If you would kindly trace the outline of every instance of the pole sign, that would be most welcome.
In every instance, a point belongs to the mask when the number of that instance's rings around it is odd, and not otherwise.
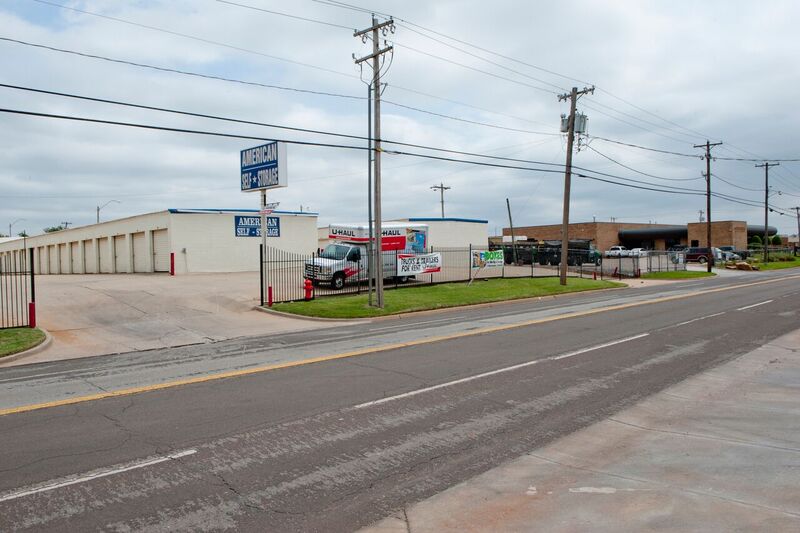
[[[237,215],[234,217],[235,227],[235,237],[261,237],[261,216],[241,216]],[[267,217],[267,230],[266,237],[280,237],[280,217]]]
[[[241,151],[241,191],[246,192],[284,187],[288,186],[286,163],[286,145],[276,141]]]
[[[501,250],[486,251],[472,250],[472,261],[471,265],[473,269],[479,269],[493,267],[504,267],[504,256],[502,248]]]

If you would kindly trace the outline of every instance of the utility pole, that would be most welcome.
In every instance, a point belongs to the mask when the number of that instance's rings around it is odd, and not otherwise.
[[[514,264],[516,265],[517,261],[516,247],[513,223],[510,206],[510,202],[508,198],[506,200],[510,227],[512,247],[512,255]]]
[[[567,153],[566,158],[564,191],[563,206],[562,229],[562,239],[560,269],[560,285],[566,285],[567,279],[568,244],[569,212],[571,181],[571,172],[574,138],[576,106],[577,99],[581,96],[588,93],[594,94],[594,86],[591,87],[578,91],[577,87],[573,87],[571,93],[558,96],[559,101],[563,101],[570,100],[570,112],[568,123]]]
[[[368,305],[373,307],[374,289],[374,272],[375,266],[374,239],[372,191],[373,179],[372,167],[373,163],[372,120],[372,84],[370,80],[368,87],[368,149],[367,153],[368,157],[368,235],[369,239],[367,248],[368,292]]]
[[[381,153],[380,108],[381,85],[380,80],[381,56],[393,50],[393,46],[386,46],[381,50],[380,45],[380,34],[386,35],[388,31],[394,32],[394,23],[392,18],[380,23],[372,14],[372,27],[354,33],[354,37],[361,37],[365,43],[370,32],[373,46],[373,50],[371,54],[355,60],[356,65],[371,60],[373,69],[372,85],[374,96],[374,203],[375,229],[375,305],[379,308],[384,308],[383,273],[383,259],[381,253],[382,243],[381,182]]]
[[[765,168],[765,191],[764,214],[764,242],[763,259],[764,263],[768,263],[768,246],[769,242],[768,227],[769,197],[769,182],[768,175],[770,166],[777,166],[781,163],[776,163],[764,162],[766,163],[754,165],[757,168]]]
[[[722,142],[712,143],[708,141],[703,145],[694,145],[695,148],[705,148],[706,152],[704,157],[706,161],[706,175],[705,173],[707,188],[706,222],[708,254],[707,257],[707,272],[711,274],[712,270],[713,254],[711,239],[711,148],[722,144]]]
[[[433,190],[439,190],[441,198],[440,203],[441,201],[441,217],[445,219],[444,202],[444,191],[452,188],[449,186],[445,186],[441,182],[440,185],[436,186],[429,187]]]
[[[701,222],[701,224],[704,220],[703,213],[704,215],[704,209],[703,211],[702,209],[698,211],[699,215],[699,222]]]
[[[63,229],[68,229],[69,225],[73,224],[71,223],[73,222],[69,222],[65,221],[66,222],[61,222],[61,225],[65,228]]]
[[[798,207],[793,207],[796,211],[798,230],[797,234],[798,242],[795,249],[795,256],[797,251],[797,250],[800,245],[800,206]]]

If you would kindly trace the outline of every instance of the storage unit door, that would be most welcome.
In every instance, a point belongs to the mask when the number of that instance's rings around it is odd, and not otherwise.
[[[147,256],[148,252],[146,244],[145,232],[133,234],[133,244],[134,266],[134,272],[148,272],[147,261],[148,257]]]
[[[99,238],[98,242],[100,261],[100,273],[111,273],[111,257],[109,247],[109,238]]]
[[[58,246],[59,249],[61,274],[66,274],[70,272],[69,267],[69,262],[70,260],[68,244],[65,243]]]
[[[119,235],[114,237],[114,245],[116,273],[127,273],[129,266],[129,256],[125,235]]]
[[[154,269],[157,272],[168,272],[170,264],[169,255],[170,252],[169,247],[168,230],[165,229],[153,231],[153,247]]]
[[[93,240],[84,240],[84,257],[86,273],[96,273],[96,268],[94,242]]]
[[[70,249],[72,269],[71,272],[74,273],[82,273],[81,267],[80,248],[80,242],[75,241],[70,244]]]
[[[49,255],[49,274],[55,274],[59,273],[58,266],[58,247],[55,245],[49,245],[47,248]]]

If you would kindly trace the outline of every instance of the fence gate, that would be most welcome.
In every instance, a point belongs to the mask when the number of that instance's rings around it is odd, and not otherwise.
[[[34,274],[32,270],[33,262],[33,249],[29,249],[29,257],[22,250],[17,253],[5,254],[0,259],[0,329],[23,327],[35,327],[35,310],[34,306],[35,298]]]

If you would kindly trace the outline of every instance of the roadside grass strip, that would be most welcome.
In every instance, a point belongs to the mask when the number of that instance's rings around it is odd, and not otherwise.
[[[0,330],[0,358],[18,353],[34,347],[44,341],[46,337],[43,331],[37,328],[25,328],[13,328]]]
[[[790,260],[782,261],[771,261],[766,263],[760,262],[756,264],[760,270],[777,270],[791,268],[800,267],[800,258],[795,257]]]
[[[641,279],[668,280],[675,280],[699,278],[710,277],[716,276],[716,274],[712,272],[712,273],[700,271],[691,271],[688,270],[684,271],[651,272],[642,275]]]
[[[626,286],[622,283],[576,278],[569,278],[566,286],[560,285],[558,277],[546,278],[512,278],[483,280],[478,278],[470,284],[463,282],[409,287],[387,291],[384,297],[385,305],[383,309],[368,307],[367,294],[348,296],[321,298],[306,302],[297,302],[274,304],[273,309],[283,312],[323,318],[366,318],[418,311],[552,295]]]

